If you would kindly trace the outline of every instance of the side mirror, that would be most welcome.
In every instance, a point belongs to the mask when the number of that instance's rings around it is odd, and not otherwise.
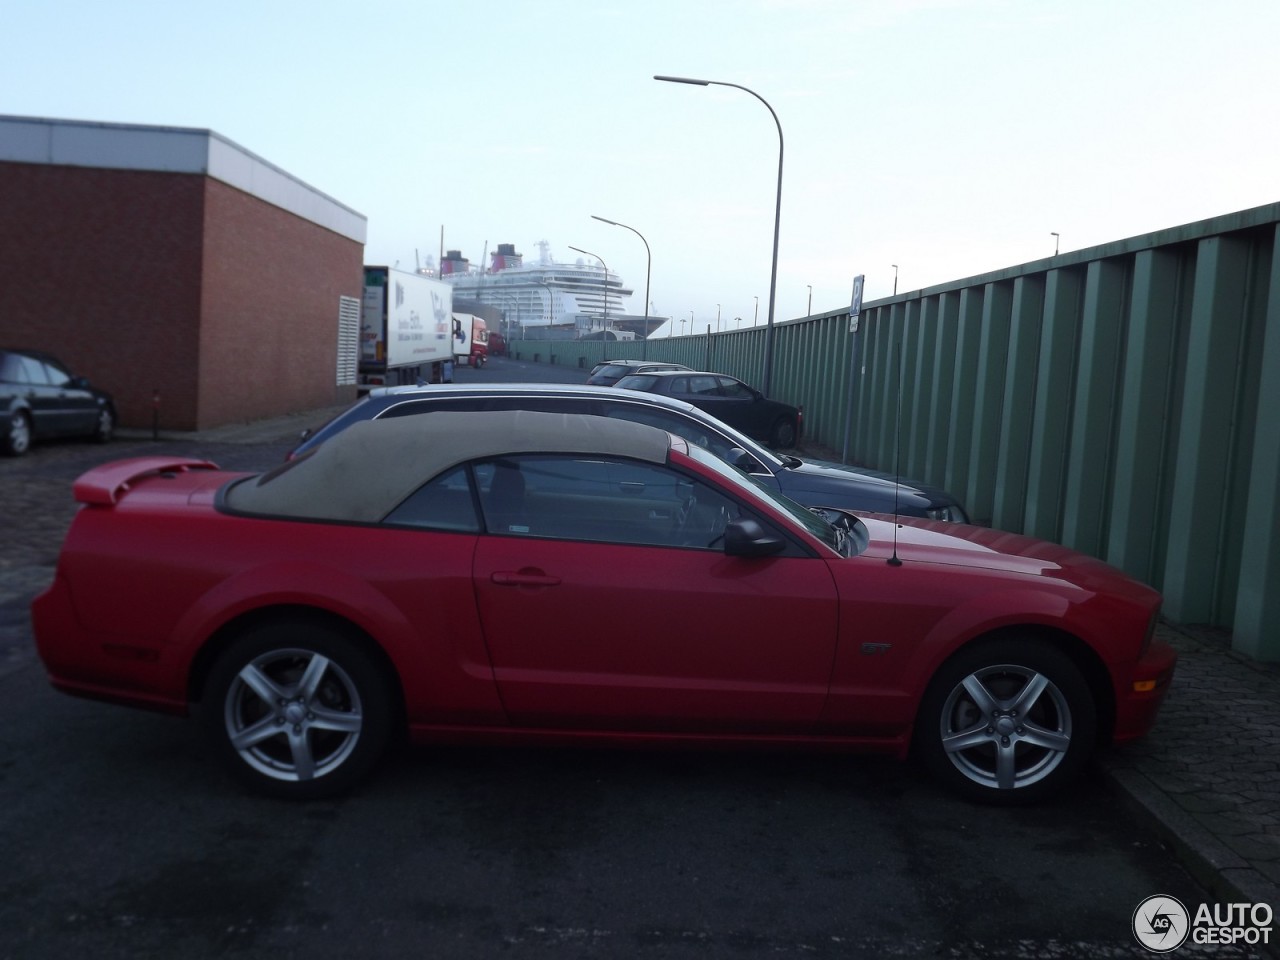
[[[731,465],[745,472],[750,473],[752,467],[757,466],[755,459],[745,449],[738,447],[732,447],[727,454],[727,462]]]
[[[785,549],[786,541],[779,537],[767,533],[758,521],[748,518],[738,518],[729,522],[724,532],[724,551],[726,555],[744,557],[761,557],[774,555]]]

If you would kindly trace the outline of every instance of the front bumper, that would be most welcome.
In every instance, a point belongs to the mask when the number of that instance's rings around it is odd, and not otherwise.
[[[1153,726],[1160,707],[1169,689],[1176,665],[1177,653],[1168,643],[1155,639],[1140,660],[1121,676],[1116,676],[1116,716],[1112,742],[1121,743],[1145,736]]]

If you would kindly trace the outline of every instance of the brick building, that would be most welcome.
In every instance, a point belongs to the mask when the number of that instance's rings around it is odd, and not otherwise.
[[[366,218],[211,131],[0,116],[0,345],[36,347],[59,355],[71,368],[114,395],[122,425],[151,426],[156,392],[163,428],[197,429],[311,409],[353,399],[357,331],[341,298],[360,299]]]

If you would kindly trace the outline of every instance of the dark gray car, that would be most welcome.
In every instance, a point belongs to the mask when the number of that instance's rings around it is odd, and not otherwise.
[[[658,426],[708,450],[805,506],[892,513],[956,522],[969,522],[962,504],[945,491],[910,481],[867,473],[838,464],[807,462],[797,457],[777,455],[726,424],[690,404],[661,395],[604,387],[539,384],[454,385],[377,388],[314,432],[308,432],[288,456],[298,457],[359,420],[453,411],[530,410],[615,417]]]
[[[0,454],[18,456],[26,453],[35,439],[72,436],[91,437],[102,442],[110,440],[115,428],[116,412],[110,395],[91,386],[85,378],[73,375],[57,358],[41,351],[0,348]]]

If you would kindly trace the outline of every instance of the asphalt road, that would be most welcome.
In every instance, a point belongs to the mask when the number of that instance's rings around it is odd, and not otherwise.
[[[207,456],[232,468],[263,469],[279,463],[293,429],[250,442],[126,441],[105,449],[81,444],[41,445],[25,460],[0,464],[0,634],[9,644],[0,683],[0,958],[638,957],[1063,958],[1148,956],[1130,932],[1134,909],[1148,896],[1166,893],[1190,904],[1213,901],[1151,836],[1124,813],[1101,781],[1090,778],[1053,805],[1008,811],[968,805],[939,792],[913,767],[882,758],[741,753],[412,748],[393,756],[361,792],[337,801],[291,805],[246,794],[211,760],[192,723],[66,697],[51,690],[30,651],[24,591],[47,574],[70,511],[67,484],[81,469],[101,460],[152,452]],[[524,378],[561,370],[499,361],[463,375]],[[1249,955],[1184,946],[1176,957]]]

